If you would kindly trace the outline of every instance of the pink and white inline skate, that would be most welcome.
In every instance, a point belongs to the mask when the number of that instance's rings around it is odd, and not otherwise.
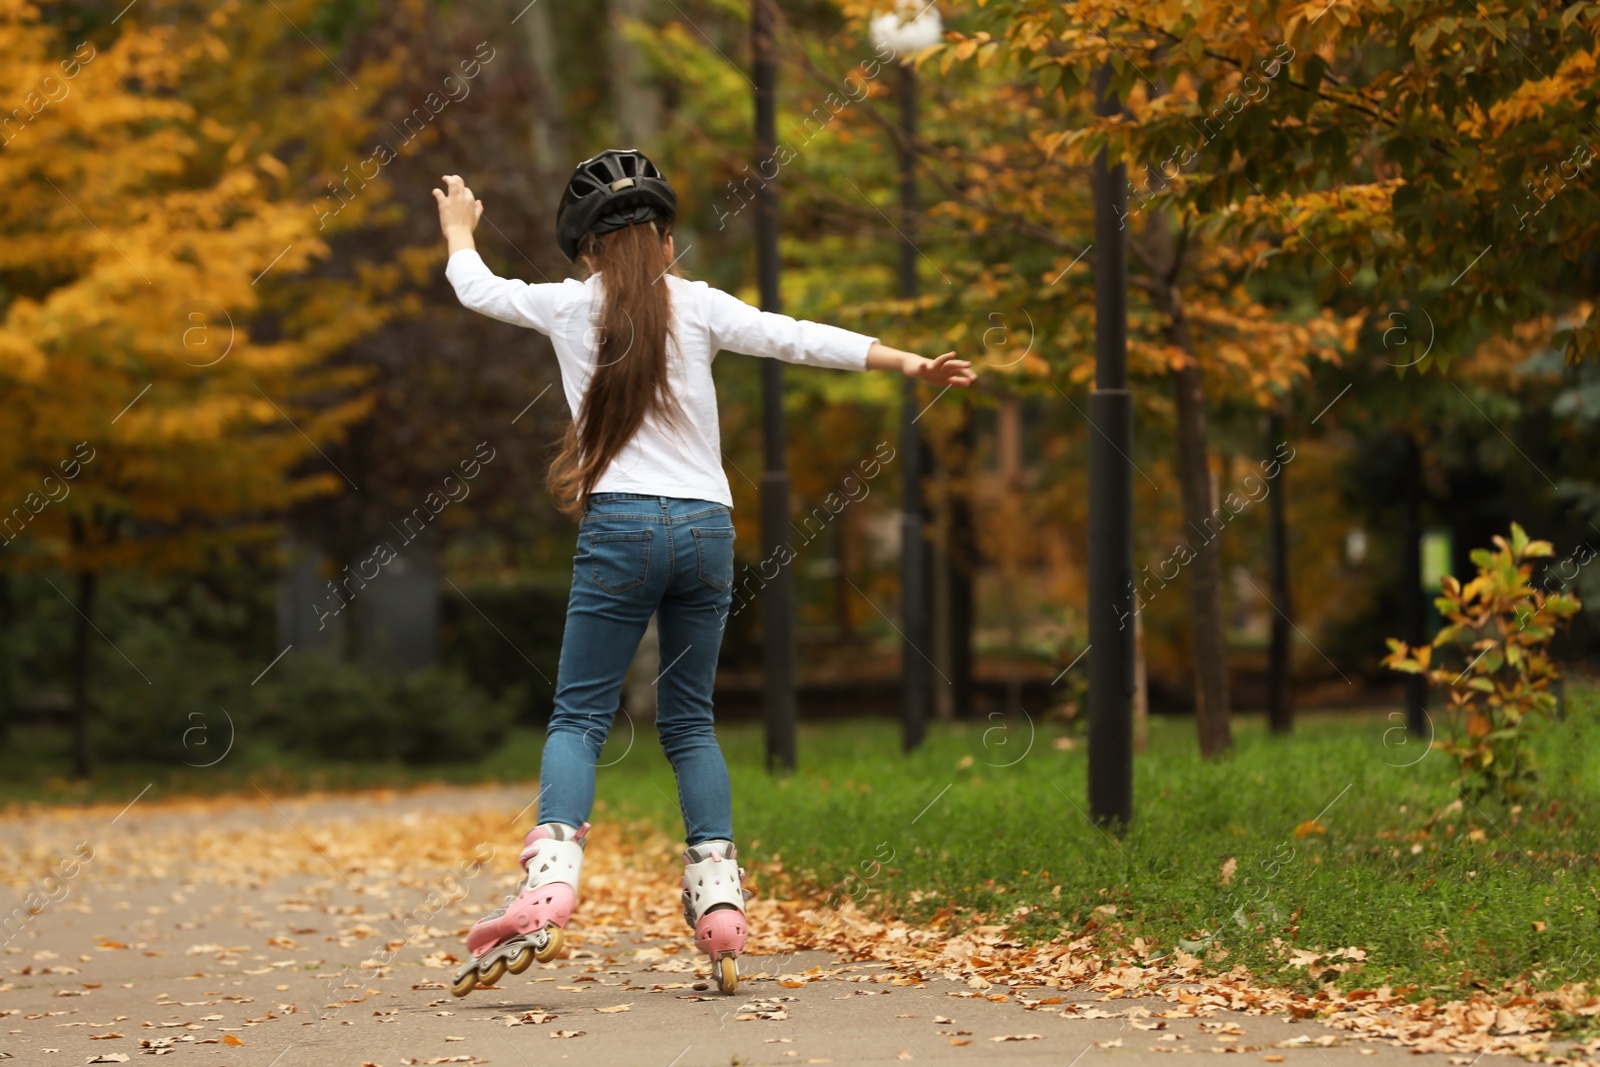
[[[683,900],[685,919],[694,930],[696,945],[708,955],[721,992],[731,995],[736,991],[738,979],[737,957],[749,938],[743,904],[752,894],[741,886],[743,870],[737,865],[734,843],[724,840],[712,840],[688,848],[684,853]]]
[[[587,822],[577,829],[558,823],[543,823],[527,833],[520,861],[527,874],[523,886],[500,907],[475,923],[468,933],[467,946],[473,958],[457,971],[450,990],[456,997],[464,997],[476,987],[493,985],[506,973],[521,974],[535,961],[548,962],[561,951],[564,929],[575,906],[586,836],[590,826]]]

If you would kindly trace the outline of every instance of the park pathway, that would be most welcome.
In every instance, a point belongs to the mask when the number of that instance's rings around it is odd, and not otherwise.
[[[1175,997],[1119,996],[1074,980],[957,981],[888,951],[873,961],[837,951],[838,938],[810,938],[794,903],[762,899],[751,908],[754,937],[737,996],[720,995],[691,944],[675,897],[673,843],[662,836],[598,831],[590,847],[582,905],[564,957],[457,1000],[445,988],[462,952],[465,927],[509,889],[532,790],[497,787],[287,798],[164,801],[143,795],[128,807],[43,809],[0,817],[0,873],[25,905],[31,891],[42,910],[8,912],[0,985],[0,1058],[31,1065],[140,1062],[148,1055],[215,1067],[346,1067],[448,1064],[721,1067],[733,1064],[962,1064],[976,1061],[1087,1067],[1197,1055],[1244,1055],[1249,1061],[1323,1067],[1468,1064],[1472,1057],[1423,1054],[1310,1021],[1225,1010],[1198,993]]]

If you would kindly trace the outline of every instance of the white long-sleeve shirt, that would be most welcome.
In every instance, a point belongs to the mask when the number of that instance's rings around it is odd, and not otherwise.
[[[682,416],[675,426],[651,413],[593,486],[592,492],[625,492],[714,501],[732,507],[732,497],[722,463],[718,410],[711,365],[719,349],[820,367],[865,370],[867,354],[875,338],[828,325],[763,312],[714,287],[668,275],[673,327],[667,350],[668,385]],[[534,285],[495,276],[474,250],[462,249],[451,255],[445,271],[463,306],[500,321],[535,329],[549,336],[557,355],[565,396],[576,419],[593,370],[601,299],[600,277]]]

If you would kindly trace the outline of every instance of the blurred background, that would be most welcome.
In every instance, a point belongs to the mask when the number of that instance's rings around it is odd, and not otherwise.
[[[248,766],[468,763],[549,714],[576,531],[543,491],[543,473],[569,416],[547,340],[463,311],[449,288],[430,188],[460,173],[486,206],[478,247],[497,273],[536,282],[570,276],[552,232],[559,192],[575,161],[619,144],[646,150],[678,188],[680,269],[755,303],[749,8],[721,0],[539,1],[5,3],[0,228],[0,718],[7,766],[54,789],[120,762],[202,765],[236,751]],[[1382,665],[1385,638],[1422,632],[1444,575],[1469,573],[1468,553],[1517,520],[1568,563],[1600,534],[1600,378],[1592,363],[1569,365],[1551,333],[1588,315],[1592,252],[1548,275],[1550,303],[1450,326],[1448,375],[1431,363],[1439,325],[1365,276],[1333,292],[1321,262],[1269,266],[1281,239],[1200,232],[1175,250],[1148,222],[1134,219],[1130,267],[1140,704],[1152,715],[1188,715],[1196,702],[1196,613],[1224,621],[1227,698],[1234,715],[1398,706],[1403,686]],[[927,395],[922,428],[933,719],[1024,713],[1077,729],[1085,643],[1087,403],[1094,347],[1089,168],[1051,142],[1053,94],[975,54],[1000,13],[946,10],[949,44],[916,73],[921,298],[897,298],[901,80],[869,32],[869,5],[799,0],[782,4],[774,25],[781,204],[784,309],[930,354],[954,348],[982,371],[971,394]],[[900,385],[877,376],[791,371],[786,380],[801,720],[899,714],[901,677]],[[741,562],[758,564],[759,363],[726,354],[715,365]],[[760,717],[761,611],[738,610],[728,626],[716,699],[721,719]],[[1184,506],[1185,461],[1200,456],[1209,485],[1213,531]],[[1596,653],[1596,635],[1580,614],[1554,650],[1574,670]],[[1176,338],[1164,272],[1188,264],[1188,337]],[[1196,593],[1184,550],[1215,539],[1219,581]],[[624,710],[648,723],[654,670],[645,647]],[[1205,402],[1197,434],[1176,394],[1199,381]],[[1574,565],[1563,586],[1590,597],[1600,585],[1593,569]]]

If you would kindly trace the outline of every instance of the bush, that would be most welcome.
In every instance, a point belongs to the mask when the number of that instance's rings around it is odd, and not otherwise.
[[[504,699],[496,700],[457,673],[436,669],[400,676],[391,686],[392,709],[399,737],[397,748],[400,758],[408,763],[425,764],[472,760],[485,756],[504,739],[513,719],[512,708],[524,698],[518,688],[509,689]]]
[[[1460,773],[1456,786],[1473,799],[1491,795],[1510,800],[1524,793],[1535,772],[1525,737],[1540,716],[1549,716],[1557,705],[1549,683],[1560,676],[1545,650],[1556,630],[1581,608],[1577,597],[1566,593],[1546,594],[1530,584],[1533,558],[1552,556],[1550,542],[1530,540],[1521,526],[1512,524],[1510,542],[1496,535],[1494,551],[1479,548],[1470,554],[1479,575],[1466,584],[1447,576],[1436,604],[1446,623],[1430,645],[1414,649],[1391,637],[1385,665],[1397,671],[1425,675],[1447,695],[1456,737],[1434,743],[1457,760]],[[1433,653],[1458,649],[1448,666],[1436,660]]]
[[[207,766],[227,754],[236,738],[248,733],[249,709],[236,680],[246,669],[226,645],[194,639],[188,634],[152,619],[136,629],[118,633],[117,652],[97,655],[92,669],[91,697],[94,708],[93,735],[97,754],[107,761],[151,761]]]
[[[257,696],[256,723],[287,750],[307,752],[321,758],[352,762],[400,761],[421,764],[474,760],[487,754],[503,740],[512,720],[511,702],[520,695],[512,691],[506,700],[496,700],[453,671],[434,669],[387,677],[323,656],[309,656],[280,675]]]
[[[257,721],[265,734],[288,750],[309,753],[323,758],[354,762],[379,762],[398,759],[397,725],[389,704],[388,684],[378,676],[325,655],[309,654],[294,662],[280,663],[256,693]]]
[[[526,581],[517,583],[473,585],[464,590],[447,588],[441,592],[441,662],[460,673],[497,699],[511,699],[521,721],[530,725],[547,723],[553,707],[553,684],[557,674],[569,589],[566,576],[553,580]]]

